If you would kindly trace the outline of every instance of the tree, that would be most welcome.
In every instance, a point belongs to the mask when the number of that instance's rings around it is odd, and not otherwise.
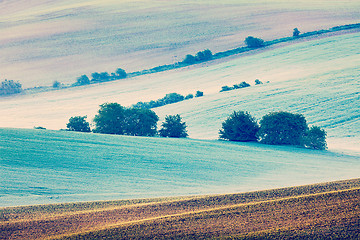
[[[54,81],[52,87],[55,88],[60,88],[61,87],[61,83],[58,81]]]
[[[90,84],[90,81],[88,77],[86,76],[88,75],[83,75],[77,78],[77,84],[80,85],[85,85]]]
[[[204,95],[202,91],[197,91],[195,97],[202,97]]]
[[[308,148],[320,150],[324,150],[327,148],[326,137],[326,131],[317,126],[312,126],[306,133],[303,139],[303,145]]]
[[[126,135],[139,136],[152,136],[156,135],[157,131],[157,123],[159,119],[155,112],[151,110],[147,109],[134,108],[130,108],[125,110],[125,128],[124,132]]]
[[[182,122],[181,118],[179,114],[175,115],[169,115],[165,117],[165,122],[162,123],[162,127],[159,131],[160,136],[163,137],[182,138],[184,138],[188,136],[186,128],[187,127],[185,122]]]
[[[90,132],[90,126],[88,122],[86,120],[87,116],[77,116],[69,118],[69,121],[66,126],[67,126],[67,130],[71,131],[86,132]]]
[[[207,61],[211,59],[212,59],[212,52],[208,49],[207,49],[203,51],[200,51],[196,54],[195,59],[195,60],[200,62],[203,61]]]
[[[257,141],[257,133],[259,129],[259,126],[257,122],[248,112],[238,111],[239,112],[234,111],[222,124],[222,129],[219,130],[220,139],[224,139],[232,141],[240,141],[242,142]]]
[[[120,135],[124,134],[125,128],[125,108],[120,105],[121,104],[115,103],[105,103],[101,105],[97,115],[94,117],[95,127],[94,132],[98,133],[115,134],[120,134]]]
[[[255,80],[255,85],[264,84],[258,79]]]
[[[264,45],[264,40],[250,36],[249,36],[245,39],[245,43],[246,43],[248,47],[252,48],[256,48],[263,47]]]
[[[183,63],[188,64],[194,64],[196,61],[195,57],[192,55],[188,54],[187,56],[186,54],[185,60],[184,58]]]
[[[279,111],[281,112],[273,112],[266,115],[261,119],[260,124],[260,128],[258,132],[258,136],[261,142],[266,144],[279,145],[301,145],[303,137],[308,129],[308,127],[304,116],[300,114],[294,114],[287,112]]]
[[[119,67],[116,71],[116,77],[119,79],[123,79],[127,77],[127,74],[125,70],[120,68]]]
[[[0,96],[3,95],[7,95],[19,93],[23,91],[22,89],[22,85],[18,82],[16,82],[12,80],[7,80],[5,79],[2,83],[1,81],[0,90]]]
[[[298,28],[294,28],[293,31],[293,37],[298,37],[300,34],[300,30],[299,32]]]

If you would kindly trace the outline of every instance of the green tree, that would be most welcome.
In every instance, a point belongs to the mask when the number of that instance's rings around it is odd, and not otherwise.
[[[156,135],[157,131],[157,123],[159,119],[155,112],[151,110],[142,108],[143,109],[137,108],[130,108],[125,110],[125,128],[124,132],[126,135],[139,136],[152,136]]]
[[[317,126],[312,126],[306,133],[303,139],[303,145],[308,148],[320,150],[324,150],[327,148],[326,137],[326,131]]]
[[[105,103],[101,105],[97,115],[94,117],[95,127],[94,132],[98,133],[113,134],[118,134],[123,135],[125,131],[125,108],[120,105],[121,104],[115,103]]]
[[[279,145],[302,145],[302,140],[308,128],[305,117],[303,115],[280,111],[281,112],[273,112],[266,115],[261,119],[260,124],[260,128],[258,132],[258,136],[261,142],[266,144]]]
[[[259,129],[259,126],[256,120],[248,112],[238,111],[239,112],[234,111],[222,124],[222,129],[219,130],[219,135],[220,139],[224,139],[232,141],[240,141],[242,142],[257,141],[257,133]]]
[[[88,122],[86,120],[87,116],[77,116],[69,118],[69,121],[66,126],[67,126],[67,130],[71,131],[86,132],[90,132],[90,126]]]
[[[250,36],[249,36],[245,39],[245,43],[246,43],[248,47],[252,48],[256,48],[263,47],[264,45],[264,40]]]
[[[163,137],[182,138],[184,138],[188,136],[186,128],[187,128],[186,123],[184,122],[182,122],[182,120],[179,114],[175,115],[169,115],[165,117],[165,122],[162,123],[162,127],[159,131],[160,136]]]
[[[125,70],[121,68],[118,68],[116,71],[116,77],[119,79],[123,79],[127,77],[127,74]]]
[[[18,82],[16,82],[12,80],[7,80],[5,79],[2,83],[1,81],[0,90],[0,96],[3,95],[7,95],[19,93],[23,91],[22,89],[22,85]]]
[[[196,58],[192,55],[188,54],[187,56],[186,54],[185,60],[184,58],[183,63],[188,64],[194,64],[196,62]]]
[[[195,97],[202,97],[204,95],[202,91],[197,91],[195,95]]]
[[[77,84],[80,85],[85,85],[90,84],[90,81],[88,77],[86,76],[88,75],[83,75],[77,78]]]

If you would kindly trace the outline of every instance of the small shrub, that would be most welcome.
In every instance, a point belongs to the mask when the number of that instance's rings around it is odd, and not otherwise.
[[[293,37],[298,37],[300,34],[300,30],[299,32],[298,28],[294,28],[293,31]]]
[[[240,141],[242,142],[257,141],[257,134],[259,127],[257,122],[248,112],[238,111],[239,112],[234,111],[222,124],[222,129],[219,130],[220,139],[224,139],[232,141]]]
[[[67,130],[70,131],[86,132],[90,132],[90,126],[88,122],[86,120],[87,116],[77,116],[69,118],[69,121],[66,126],[67,126]]]
[[[8,95],[15,94],[19,93],[23,91],[22,86],[19,82],[16,82],[12,80],[3,80],[5,81],[1,82],[0,91],[0,95]]]
[[[273,112],[266,115],[261,119],[260,124],[260,128],[258,132],[258,137],[262,143],[274,145],[302,145],[302,140],[308,128],[306,121],[304,116],[300,114],[293,114],[288,112],[284,112]]]
[[[184,138],[188,136],[186,128],[187,127],[185,122],[182,122],[182,120],[179,114],[175,115],[169,115],[165,117],[165,122],[162,123],[162,127],[159,131],[160,136],[163,137],[180,138]]]
[[[256,79],[255,81],[255,85],[257,85],[264,84],[258,79]]]
[[[259,48],[264,46],[264,40],[250,36],[248,36],[245,40],[246,45],[251,48]]]
[[[61,87],[61,83],[58,81],[54,81],[52,85],[53,88],[60,88]]]
[[[195,97],[202,97],[204,95],[202,91],[197,91],[195,95]]]
[[[304,138],[303,139],[303,145],[307,148],[320,150],[324,150],[327,148],[326,137],[326,131],[316,126],[312,126],[305,134]]]

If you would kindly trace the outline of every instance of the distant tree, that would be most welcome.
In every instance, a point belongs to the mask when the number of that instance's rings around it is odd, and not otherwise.
[[[264,40],[250,36],[249,36],[245,39],[245,43],[246,43],[248,47],[252,48],[256,48],[263,47],[264,45]]]
[[[90,76],[92,76],[92,80],[90,81],[95,82],[102,82],[109,81],[111,78],[108,72],[104,72],[98,73],[99,72],[95,72]]]
[[[99,133],[114,134],[118,134],[123,135],[125,131],[125,108],[120,105],[121,104],[115,103],[105,103],[101,105],[97,115],[94,117],[95,127],[94,132]]]
[[[170,94],[166,94],[164,98],[162,100],[164,104],[164,105],[169,104],[175,103],[178,102],[183,101],[185,97],[183,95],[176,93],[168,93]]]
[[[250,87],[250,83],[249,85],[248,83],[244,81],[245,82],[241,82],[243,83],[233,85],[233,89],[238,89],[243,88]]]
[[[86,132],[90,132],[90,126],[88,122],[86,120],[87,116],[77,116],[69,118],[69,121],[66,126],[67,126],[67,130],[71,131]]]
[[[293,31],[293,37],[298,37],[300,34],[300,30],[299,32],[298,28],[294,28]]]
[[[128,135],[137,136],[152,136],[156,135],[157,131],[157,123],[159,119],[155,112],[151,110],[142,108],[143,109],[137,108],[130,108],[125,110],[125,125],[124,134]]]
[[[90,84],[90,79],[86,76],[88,75],[83,75],[77,78],[77,84],[80,85],[85,85]]]
[[[195,97],[202,97],[204,95],[202,91],[197,91],[195,95]]]
[[[127,77],[127,74],[125,70],[121,68],[118,68],[116,71],[116,76],[118,79],[122,79]]]
[[[207,61],[213,58],[211,57],[213,56],[211,51],[208,49],[207,49],[203,51],[200,51],[196,54],[195,59],[197,61]]]
[[[255,81],[255,85],[257,85],[264,84],[258,79],[256,79]]]
[[[238,111],[239,112],[234,111],[222,124],[222,129],[219,130],[219,135],[220,139],[224,139],[232,141],[240,141],[242,142],[257,141],[257,133],[259,129],[259,126],[257,122],[248,112]]]
[[[8,95],[15,94],[19,93],[23,91],[22,86],[19,82],[16,82],[12,80],[3,80],[5,81],[1,82],[0,89],[0,96],[3,95]]]
[[[196,61],[195,57],[192,55],[188,54],[187,56],[186,54],[185,60],[184,58],[183,63],[188,64],[194,64]]]
[[[191,99],[195,96],[193,94],[189,94],[185,96],[185,100],[190,99]]]
[[[303,145],[308,148],[320,150],[324,150],[327,148],[326,137],[326,131],[317,126],[312,126],[305,134],[303,140]]]
[[[182,122],[181,118],[179,114],[175,115],[169,115],[165,117],[165,122],[162,123],[162,127],[159,131],[160,136],[163,137],[182,138],[184,138],[188,136],[186,128],[187,127],[185,122]]]
[[[100,73],[96,72],[95,72],[91,74],[92,78],[91,81],[94,82],[100,82],[101,78],[101,77]]]
[[[280,111],[281,112],[272,112],[264,116],[260,121],[260,128],[258,132],[258,136],[261,142],[266,144],[279,145],[302,145],[302,140],[308,128],[305,117],[303,115]]]
[[[219,91],[221,92],[233,90],[234,88],[227,86],[222,86],[222,89]]]
[[[58,81],[54,81],[52,85],[53,88],[60,88],[61,87],[61,83]]]

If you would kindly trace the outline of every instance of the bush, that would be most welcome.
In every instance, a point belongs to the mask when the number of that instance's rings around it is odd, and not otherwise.
[[[90,126],[88,122],[86,120],[87,116],[77,116],[69,118],[69,121],[66,126],[67,126],[67,130],[70,131],[86,132],[90,132]]]
[[[256,79],[255,81],[255,85],[257,85],[264,84],[258,79]]]
[[[181,121],[181,118],[179,114],[175,115],[169,115],[165,117],[165,122],[162,123],[162,127],[159,131],[160,136],[163,137],[182,138],[184,138],[188,136],[186,128],[186,123]]]
[[[190,99],[191,99],[195,96],[193,94],[189,94],[185,96],[185,100]]]
[[[0,91],[0,95],[9,95],[19,93],[23,91],[22,89],[22,85],[18,82],[16,82],[12,80],[6,80],[2,82],[1,81]]]
[[[211,51],[208,49],[207,49],[203,51],[200,51],[196,54],[195,59],[195,60],[200,62],[202,61],[206,61],[211,60],[213,56]]]
[[[111,78],[109,74],[110,73],[104,72],[100,73],[96,72],[91,74],[92,78],[92,80],[90,81],[95,82],[102,82],[109,81]]]
[[[83,75],[77,78],[77,85],[85,85],[90,84],[90,79],[86,76],[88,75]]]
[[[250,84],[249,84],[244,81],[245,82],[243,82],[239,84],[233,85],[233,89],[238,89],[243,88],[250,87]]]
[[[233,90],[234,88],[227,86],[222,86],[222,89],[219,91],[221,92]]]
[[[308,128],[306,121],[303,115],[299,114],[294,114],[287,112],[273,112],[263,116],[260,122],[260,128],[258,132],[258,137],[262,143],[276,145],[302,145],[302,140]]]
[[[325,130],[321,129],[321,128],[316,126],[312,126],[306,133],[303,139],[303,145],[307,148],[315,149],[320,150],[324,150],[327,148],[326,137],[327,134],[326,134]]]
[[[293,31],[293,37],[298,37],[300,34],[300,30],[299,32],[298,28],[294,28]]]
[[[220,139],[224,139],[232,141],[240,141],[242,142],[257,141],[257,133],[259,129],[259,126],[257,122],[248,112],[238,111],[239,112],[234,111],[222,124],[222,129],[219,130]]]
[[[52,87],[55,88],[60,88],[61,87],[61,83],[58,81],[54,81]]]
[[[263,47],[264,45],[264,40],[250,36],[245,39],[245,41],[246,45],[251,48],[256,48]]]
[[[195,95],[195,97],[202,97],[204,95],[202,91],[197,91]]]

